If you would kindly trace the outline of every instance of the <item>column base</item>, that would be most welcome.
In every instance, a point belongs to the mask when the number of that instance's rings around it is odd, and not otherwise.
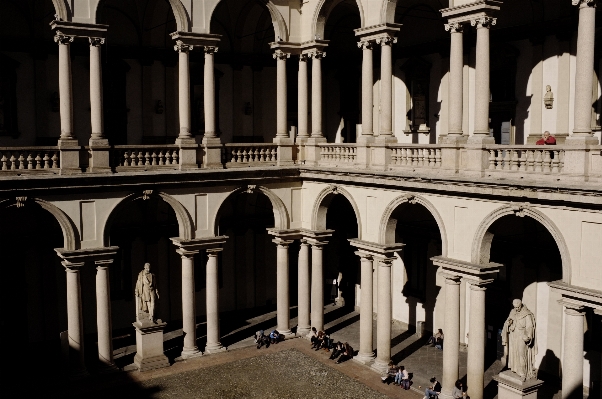
[[[388,366],[389,360],[384,361],[378,358],[372,363],[371,368],[374,370],[380,373],[386,373],[388,370]]]
[[[219,343],[215,344],[207,344],[207,346],[205,348],[205,353],[208,354],[214,354],[218,353],[225,352],[227,349],[220,344],[222,343]]]
[[[170,365],[168,358],[164,355],[148,358],[144,358],[137,353],[134,358],[134,362],[133,364],[136,369],[141,372],[153,370],[163,368],[171,366]]]
[[[374,138],[374,142],[378,144],[394,144],[398,143],[398,138],[391,134],[385,134],[384,136],[381,132],[381,135],[377,136]]]
[[[360,353],[356,356],[352,358],[352,360],[365,365],[368,365],[374,362],[375,358],[375,357],[374,353]]]
[[[222,169],[225,167],[222,163],[222,144],[220,138],[216,137],[203,137],[202,141],[203,155],[202,164],[204,168],[213,169]]]
[[[60,175],[67,175],[78,174],[82,172],[80,166],[80,147],[77,139],[59,139],[57,144],[60,152]]]
[[[531,379],[524,381],[515,373],[510,370],[507,370],[493,377],[494,380],[498,382],[498,399],[537,399],[537,392],[544,382],[537,379]]]
[[[307,335],[310,333],[311,329],[310,327],[297,327],[296,335],[299,337],[302,337],[307,338]]]
[[[119,371],[119,369],[115,364],[111,363],[107,363],[101,362],[96,371],[101,374],[107,374],[117,372]]]
[[[137,352],[134,358],[133,366],[140,371],[146,371],[170,366],[169,359],[163,354],[163,331],[167,324],[158,320],[157,323],[153,323],[148,320],[134,322],[133,325],[136,330],[136,342]]]
[[[195,349],[184,349],[181,353],[180,357],[176,358],[175,361],[180,361],[189,359],[203,356],[203,353],[197,348],[193,348]]]

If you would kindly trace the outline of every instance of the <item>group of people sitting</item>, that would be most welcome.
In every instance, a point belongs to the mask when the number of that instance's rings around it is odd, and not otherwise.
[[[327,352],[333,351],[329,359],[334,360],[339,364],[352,358],[354,353],[353,349],[347,342],[343,343],[339,341],[335,343],[331,337],[323,331],[317,331],[315,327],[312,327],[309,336],[311,343],[311,348],[317,351],[321,349]]]
[[[396,366],[393,361],[389,362],[387,373],[381,377],[382,383],[390,383],[392,380],[394,384],[406,390],[409,390],[411,384],[410,380],[409,373],[404,366]]]
[[[282,335],[276,330],[274,330],[267,335],[264,334],[264,330],[260,330],[255,333],[254,339],[255,337],[255,342],[259,350],[264,344],[267,348],[271,344],[276,344],[282,339]]]

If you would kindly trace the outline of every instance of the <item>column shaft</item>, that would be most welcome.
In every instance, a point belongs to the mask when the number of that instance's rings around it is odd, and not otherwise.
[[[194,254],[189,253],[182,255],[182,308],[184,343],[182,357],[187,357],[199,353],[198,347],[196,343],[196,312],[195,289],[194,266]]]
[[[102,91],[102,79],[101,56],[101,49],[100,45],[105,41],[101,39],[90,38],[90,95],[91,117],[91,139],[95,140],[104,139],[103,116]]]
[[[307,335],[310,330],[310,282],[309,259],[309,244],[302,239],[300,248],[298,266],[298,320],[297,335]]]
[[[110,289],[109,265],[97,265],[96,284],[97,323],[98,343],[98,350],[99,360],[103,366],[109,367],[113,366],[112,328]],[[106,263],[110,264],[112,261]]]
[[[179,138],[188,139],[192,138],[191,131],[191,116],[190,93],[190,83],[189,60],[189,46],[185,45],[180,42],[175,47],[178,52],[178,70],[179,74],[178,78],[179,100],[179,121],[180,125]]]
[[[391,287],[391,260],[387,259],[381,259],[378,263],[378,277],[377,304],[377,357],[374,366],[380,370],[386,370],[391,356],[391,328],[392,310]]]
[[[86,373],[84,358],[84,338],[81,293],[80,276],[80,272],[77,267],[66,267],[67,303],[68,334],[70,366],[70,375],[81,375]]]
[[[218,49],[215,47],[205,47],[204,83],[204,96],[205,118],[205,137],[210,138],[216,137],[215,126],[215,92],[214,69],[214,54]]]
[[[277,244],[277,325],[278,331],[282,334],[290,334],[290,319],[289,288],[289,259],[288,248],[289,242],[281,242]]]
[[[443,348],[443,370],[442,393],[445,397],[451,397],[452,391],[459,375],[459,340],[460,300],[460,280],[455,276],[445,278],[445,328],[444,326],[445,342]],[[470,337],[472,341],[473,333],[470,329]],[[469,347],[471,346],[469,341]]]
[[[372,257],[362,254],[358,254],[361,258],[361,286],[360,309],[360,345],[358,357],[362,360],[368,361],[374,358],[373,345],[373,264]]]
[[[392,45],[395,41],[393,38],[388,37],[381,39],[381,87],[380,116],[380,136],[392,136],[392,72]]]
[[[206,300],[207,308],[207,339],[206,352],[210,353],[221,350],[222,346],[220,340],[219,317],[219,292],[218,269],[218,251],[214,250],[208,250],[208,259],[206,269],[206,290],[207,296]]]
[[[475,107],[474,134],[478,135],[489,136],[489,114],[490,92],[490,61],[489,38],[489,19],[485,18],[486,22],[477,22],[477,35],[476,52],[475,75]]]
[[[319,331],[324,329],[324,292],[323,269],[322,260],[323,252],[323,248],[322,244],[312,244],[312,267],[311,274],[312,272],[311,287],[311,325]]]
[[[322,53],[317,52],[312,55],[312,131],[311,138],[323,138],[322,127],[322,72],[321,65]]]
[[[562,365],[562,399],[581,399],[583,396],[583,355],[584,333],[584,313],[581,307],[572,307],[565,307],[564,324],[564,343]]]
[[[463,117],[463,71],[464,63],[463,56],[463,40],[462,25],[456,24],[450,28],[451,32],[450,53],[450,69],[448,95],[448,115],[449,120],[448,135],[463,135],[462,127]]]
[[[301,54],[299,60],[298,85],[298,138],[305,138],[309,137],[308,130],[308,84],[307,55]]]
[[[579,18],[576,60],[574,125],[573,134],[579,136],[588,136],[592,135],[591,126],[592,102],[592,92],[593,82],[595,46],[595,15],[596,9],[595,2],[590,4],[586,1],[579,2]]]
[[[277,123],[276,137],[288,138],[287,109],[287,83],[286,62],[288,54],[284,53],[281,51],[277,51],[274,55],[277,61],[277,105],[276,103],[277,111]]]
[[[483,399],[485,355],[485,288],[481,286],[470,284],[471,291],[470,312],[469,325],[470,339],[468,347],[467,370],[467,376],[468,396],[472,399]],[[446,331],[446,340],[449,333]]]
[[[370,42],[360,42],[359,44],[362,48],[363,52],[362,71],[362,136],[373,136],[373,60],[372,47],[374,45]]]
[[[60,139],[74,139],[73,134],[73,114],[72,91],[71,69],[70,46],[70,42],[74,39],[71,37],[66,37],[61,35],[57,35],[54,40],[58,42],[59,48],[59,95],[61,130]]]

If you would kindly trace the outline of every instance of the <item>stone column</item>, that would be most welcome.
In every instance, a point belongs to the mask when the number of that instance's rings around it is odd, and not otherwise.
[[[276,238],[272,241],[277,244],[277,328],[280,333],[286,335],[291,335],[290,324],[290,314],[289,291],[289,258],[288,249],[292,241],[285,240],[278,238]]]
[[[188,251],[182,248],[175,250],[181,256],[182,262],[182,314],[184,341],[183,349],[181,355],[182,359],[186,359],[202,355],[196,343],[196,307],[195,288],[194,265],[194,257],[199,251]],[[207,293],[210,291],[207,288]],[[209,271],[209,265],[207,270]]]
[[[215,114],[216,110],[215,103],[214,56],[218,49],[219,48],[211,46],[206,46],[204,49],[205,58],[204,71],[204,95],[205,129],[205,138],[216,138],[215,125]]]
[[[318,50],[312,50],[309,55],[312,59],[312,129],[311,138],[323,138],[322,113],[322,77],[321,60],[325,57],[326,53]]]
[[[59,79],[60,117],[61,127],[60,140],[71,140],[75,139],[73,135],[73,113],[72,90],[71,62],[70,53],[70,43],[75,39],[71,36],[66,36],[59,32],[54,37],[55,42],[59,44]]]
[[[354,360],[366,364],[374,360],[373,341],[373,260],[371,255],[359,251],[355,253],[361,258],[361,285],[360,308],[360,346],[358,356],[354,357]]]
[[[495,25],[496,19],[488,16],[484,16],[471,20],[471,25],[477,27],[476,59],[475,68],[475,103],[474,136],[480,139],[489,137],[489,114],[490,92],[490,55],[489,32],[490,26]]]
[[[595,24],[596,0],[572,0],[573,5],[579,5],[579,18],[577,48],[576,56],[575,91],[575,100],[573,137],[583,137],[587,138],[592,136],[591,124],[592,102],[592,94],[594,66],[595,44]]]
[[[387,35],[377,39],[376,42],[381,45],[381,67],[380,100],[380,128],[379,135],[377,140],[385,142],[394,142],[398,141],[393,136],[392,105],[392,77],[393,73],[392,68],[392,45],[397,42],[397,38]]]
[[[373,55],[372,51],[374,43],[369,40],[362,40],[358,43],[358,47],[362,48],[363,55],[362,68],[362,113],[362,133],[358,140],[363,143],[373,141],[373,89]]]
[[[308,127],[308,70],[307,68],[308,54],[301,54],[299,57],[298,86],[298,138],[303,140],[309,138]]]
[[[222,248],[207,249],[208,259],[206,269],[206,292],[207,296],[206,300],[207,308],[207,342],[205,352],[210,353],[220,352],[225,350],[221,344],[220,340],[219,317],[219,291],[218,268],[218,255]]]
[[[323,267],[322,263],[323,257],[323,247],[326,242],[315,241],[311,242],[312,246],[311,295],[311,325],[319,331],[324,329],[324,288]]]
[[[179,119],[180,127],[178,139],[191,139],[191,115],[190,92],[189,52],[194,47],[184,43],[180,40],[177,40],[173,50],[178,51],[178,77],[179,107]]]
[[[291,55],[280,50],[276,50],[272,56],[277,60],[277,101],[276,108],[277,106],[276,119],[276,137],[281,138],[289,138],[287,119],[287,114],[288,110],[287,105],[287,84],[286,61]]]
[[[302,239],[300,248],[298,266],[298,320],[297,335],[304,336],[308,334],[310,330],[310,282],[309,259],[309,245],[306,240]]]
[[[468,390],[467,395],[472,399],[483,399],[485,363],[485,288],[485,284],[490,281],[485,282],[470,282],[470,288],[471,292],[469,326],[470,340],[468,347],[467,370],[467,384]],[[449,330],[446,324],[446,343],[448,338]]]
[[[101,45],[104,44],[104,39],[100,38],[89,38],[90,48],[90,95],[91,117],[91,141],[104,139],[103,116],[102,91],[102,78],[101,55]]]
[[[445,314],[444,326],[445,342],[443,348],[443,372],[442,391],[441,395],[445,398],[451,398],[454,385],[459,376],[459,341],[460,301],[460,279],[458,276],[445,274]],[[470,333],[471,342],[473,339],[473,332],[471,328]],[[469,343],[469,347],[473,344]]]
[[[68,331],[70,375],[76,378],[87,375],[84,359],[84,338],[82,308],[80,274],[80,270],[84,263],[75,263],[64,261],[62,263],[65,268],[66,272],[67,304],[67,313]]]
[[[463,23],[455,23],[445,24],[445,29],[451,33],[450,50],[450,67],[448,91],[448,136],[452,137],[463,136],[462,124],[463,120],[463,69],[464,65],[463,42]]]
[[[110,294],[110,289],[109,266],[114,262],[111,260],[100,260],[95,262],[97,271],[96,278],[96,295],[97,317],[98,349],[99,360],[101,364],[101,368],[112,370],[116,369],[113,360],[112,333],[111,301]]]
[[[391,272],[392,258],[382,258],[378,260],[378,271],[377,310],[377,356],[372,368],[382,372],[386,371],[391,357],[391,331],[392,309],[391,284]]]
[[[564,345],[562,357],[562,399],[581,399],[583,396],[583,355],[584,333],[584,317],[585,313],[583,307],[566,301],[560,301],[564,307]]]

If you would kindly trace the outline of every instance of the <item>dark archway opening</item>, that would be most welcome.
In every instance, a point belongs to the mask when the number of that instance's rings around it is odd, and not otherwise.
[[[48,212],[35,203],[27,202],[23,208],[12,206],[0,210],[0,254],[3,264],[0,300],[4,306],[0,323],[0,339],[3,357],[10,365],[3,372],[2,381],[10,385],[16,377],[31,366],[32,359],[45,370],[43,378],[54,379],[62,372],[60,334],[67,329],[66,280],[65,271],[54,249],[64,247],[63,234],[57,220]]]

